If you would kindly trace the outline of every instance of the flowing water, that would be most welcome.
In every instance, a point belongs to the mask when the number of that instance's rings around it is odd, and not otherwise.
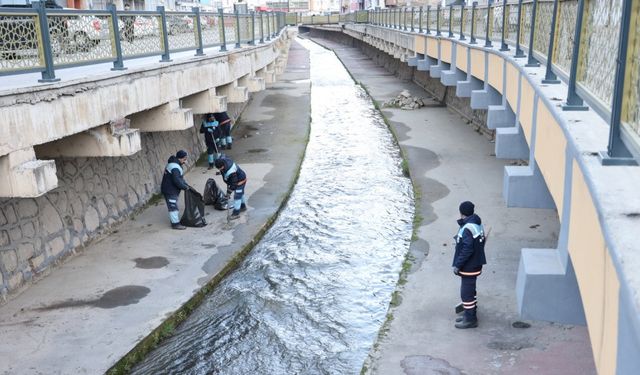
[[[412,230],[413,198],[410,180],[402,175],[399,152],[383,120],[364,90],[355,84],[334,53],[305,40],[300,40],[304,47],[310,50],[312,119],[310,139],[297,183],[286,206],[273,226],[238,268],[224,280],[197,310],[176,330],[176,334],[148,356],[132,373],[141,374],[358,374],[385,318],[389,302],[397,281],[403,259],[409,248]]]

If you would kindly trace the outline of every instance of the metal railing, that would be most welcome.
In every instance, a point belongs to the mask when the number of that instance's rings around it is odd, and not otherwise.
[[[475,45],[477,39],[484,39],[484,46],[497,48],[518,58],[527,58],[527,68],[547,64],[543,84],[557,84],[564,80],[568,85],[568,92],[562,109],[566,111],[592,109],[610,124],[610,137],[608,149],[602,155],[602,164],[637,164],[629,149],[636,155],[640,152],[640,0],[495,0],[490,5],[420,7],[416,8],[395,8],[366,11],[341,15],[339,22],[366,22],[373,25],[400,30],[466,40]],[[302,24],[317,24],[336,23],[326,17],[301,17]]]
[[[165,12],[164,7],[158,7],[156,11],[117,11],[114,6],[104,11],[46,9],[39,3],[34,3],[34,9],[16,8],[0,8],[0,76],[34,72],[42,72],[41,82],[57,81],[54,70],[76,66],[112,62],[114,71],[125,69],[124,60],[151,56],[161,56],[161,62],[171,61],[171,53],[192,50],[198,55],[203,55],[203,48],[218,46],[224,51],[230,44],[238,48],[245,44],[251,45],[269,40],[278,34],[285,25],[285,12],[266,12],[243,14],[233,14],[200,12],[198,8],[193,8],[192,12]]]

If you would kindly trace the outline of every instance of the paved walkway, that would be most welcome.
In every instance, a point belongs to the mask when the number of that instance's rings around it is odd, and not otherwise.
[[[411,251],[416,260],[401,294],[401,304],[392,310],[393,319],[367,365],[368,373],[385,375],[394,374],[420,375],[429,374],[594,374],[595,370],[586,327],[565,326],[542,322],[530,322],[531,328],[515,328],[511,325],[518,320],[515,286],[520,250],[524,247],[536,248],[555,247],[559,226],[556,210],[506,208],[502,196],[503,167],[511,161],[497,160],[494,155],[494,144],[478,133],[457,115],[446,108],[423,108],[411,111],[389,108],[382,110],[395,132],[408,159],[412,178],[420,193],[419,212],[423,219]],[[459,278],[452,275],[453,236],[457,232],[458,204],[466,199],[476,203],[476,210],[491,233],[487,246],[488,264],[478,282],[479,328],[471,330],[454,329],[454,307],[459,301]],[[383,104],[407,88],[414,96],[428,97],[427,93],[414,83],[401,81],[376,64],[357,49],[322,39],[315,40],[335,51],[356,80],[365,87],[376,102]]]
[[[291,47],[287,71],[264,91],[255,94],[243,113],[241,123],[234,132],[234,149],[228,152],[248,173],[248,212],[229,229],[226,223],[226,214],[207,206],[208,227],[178,231],[169,230],[165,202],[150,207],[121,225],[117,232],[92,245],[0,309],[0,374],[96,374],[103,373],[184,303],[205,283],[221,271],[264,226],[285,199],[297,173],[306,144],[309,124],[309,67],[307,51],[295,43]],[[192,186],[203,188],[207,178],[215,174],[203,167],[194,167],[185,177]],[[218,175],[217,184],[223,184]]]

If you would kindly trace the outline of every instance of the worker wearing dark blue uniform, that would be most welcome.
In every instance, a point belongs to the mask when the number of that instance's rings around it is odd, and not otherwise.
[[[183,175],[184,175],[182,166],[187,162],[187,152],[183,150],[179,150],[176,155],[170,157],[165,168],[161,184],[161,191],[165,198],[169,214],[169,218],[173,229],[183,230],[187,228],[180,224],[178,201],[179,197],[180,191],[189,189],[190,187],[184,179]]]
[[[227,157],[222,157],[215,160],[215,167],[219,170],[224,182],[227,184],[227,199],[229,199],[232,191],[234,194],[233,212],[229,219],[235,219],[239,218],[240,212],[246,211],[246,199],[244,196],[244,190],[246,186],[246,180],[247,180],[245,172],[231,159]]]
[[[461,217],[458,221],[459,228],[458,232],[454,238],[456,242],[454,259],[453,260],[453,273],[461,278],[460,294],[464,311],[463,317],[458,319],[455,327],[460,329],[473,328],[478,327],[478,321],[476,313],[477,308],[476,289],[476,285],[477,277],[481,274],[483,265],[486,264],[485,251],[484,253],[485,237],[484,230],[480,217],[474,213],[474,203],[467,201],[460,203],[459,210]]]
[[[219,133],[220,133],[218,120],[217,122],[212,114],[207,114],[203,120],[200,129],[200,133],[204,134],[205,138],[205,143],[207,147],[208,161],[208,169],[212,169],[214,165],[214,160],[219,156],[216,143],[216,138],[219,138]]]
[[[220,135],[220,149],[232,149],[232,138],[230,133],[231,129],[231,120],[229,116],[226,111],[222,112],[218,112],[213,114],[216,120],[218,121],[221,134]]]

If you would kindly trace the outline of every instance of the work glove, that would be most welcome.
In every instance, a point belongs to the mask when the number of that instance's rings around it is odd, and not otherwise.
[[[460,272],[459,268],[454,266],[453,268],[452,266],[453,273],[454,275],[459,276],[459,270]]]

